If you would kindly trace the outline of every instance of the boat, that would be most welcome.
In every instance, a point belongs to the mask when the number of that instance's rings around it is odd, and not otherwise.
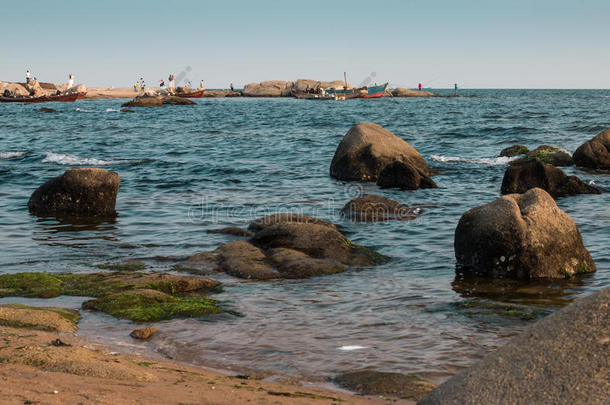
[[[388,83],[386,83],[382,85],[370,86],[366,88],[368,94],[360,96],[363,98],[382,98],[388,85]]]
[[[24,96],[8,97],[0,96],[0,102],[12,102],[31,103],[54,102],[73,102],[79,99],[83,99],[87,93],[81,92],[77,93],[54,95],[47,95],[35,97],[28,96]]]
[[[323,94],[312,93],[305,91],[292,89],[291,94],[292,96],[298,99],[313,100],[323,101],[334,100],[338,101],[339,100],[345,100],[346,96],[342,94],[337,94],[332,91],[328,91]]]
[[[347,98],[379,98],[383,96],[388,85],[386,82],[385,84],[366,87],[355,88],[349,89],[340,89],[334,90],[338,94],[345,94]]]
[[[202,98],[205,92],[205,89],[199,89],[201,90],[196,90],[188,92],[177,92],[173,95],[175,96],[185,98]]]

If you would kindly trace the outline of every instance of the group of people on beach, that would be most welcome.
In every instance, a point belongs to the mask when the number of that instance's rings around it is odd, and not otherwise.
[[[30,84],[33,80],[33,82],[37,82],[37,78],[36,77],[32,78],[31,73],[28,68],[25,75],[26,77],[26,84]],[[74,85],[74,76],[71,72],[68,76],[67,90],[73,87]]]
[[[135,82],[133,86],[134,92],[138,93],[138,88],[141,92],[146,90],[146,85],[144,80],[141,76],[141,78]],[[175,76],[172,74],[170,74],[167,79],[168,83],[167,88],[171,90],[176,88],[175,81]],[[159,86],[162,91],[166,87],[166,83],[164,79],[160,79],[159,82]],[[199,90],[205,90],[204,81],[205,80],[201,80],[199,86]],[[188,81],[185,83],[185,87],[191,88],[191,83],[192,82]],[[231,81],[230,86],[231,91],[234,91],[234,85]],[[70,74],[71,81],[74,75]],[[27,73],[29,76],[29,71]],[[71,87],[71,85],[68,86]]]

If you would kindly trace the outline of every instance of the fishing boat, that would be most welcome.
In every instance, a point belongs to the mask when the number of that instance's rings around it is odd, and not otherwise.
[[[84,99],[86,92],[77,93],[54,95],[47,95],[35,97],[27,96],[8,97],[0,96],[0,102],[12,102],[31,103],[54,102],[73,102],[79,99]]]
[[[294,90],[290,91],[292,96],[298,99],[312,100],[325,101],[335,100],[336,101],[341,100],[345,100],[346,96],[342,94],[337,94],[332,91],[329,91],[324,94],[318,94],[300,90]]]
[[[205,90],[206,89],[199,89],[201,90],[196,90],[188,92],[176,92],[174,95],[178,97],[187,98],[202,98],[204,94]]]
[[[367,92],[367,94],[360,96],[363,98],[382,98],[388,85],[388,83],[386,83],[382,85],[370,86],[366,88]]]

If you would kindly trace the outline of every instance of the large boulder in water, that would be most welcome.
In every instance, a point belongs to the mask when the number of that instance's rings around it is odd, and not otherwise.
[[[506,171],[502,183],[501,190],[502,194],[523,193],[530,189],[538,187],[543,189],[556,198],[569,195],[584,194],[600,194],[601,190],[585,183],[576,176],[568,176],[561,170],[550,164],[541,161],[537,159],[531,159],[516,163],[509,166]]]
[[[346,85],[344,81],[338,80],[328,82],[326,81],[319,81],[308,79],[298,79],[292,83],[292,89],[299,91],[305,91],[311,89],[315,89],[319,87],[327,90],[332,89],[342,90]],[[346,87],[351,90],[354,86],[348,83]]]
[[[437,188],[436,183],[415,166],[409,162],[398,161],[394,161],[385,166],[381,172],[376,184],[382,188],[398,188],[402,190],[415,190],[421,188]]]
[[[550,195],[540,188],[534,188],[523,194],[513,194],[504,196],[490,203],[471,209],[462,215],[455,232],[454,248],[459,272],[491,277],[515,279],[563,278],[579,273],[594,272],[596,268],[591,256],[583,244],[581,235],[575,223],[566,213],[559,209]]]
[[[120,176],[116,173],[101,169],[93,168],[69,169],[62,175],[48,181],[34,191],[29,201],[28,206],[31,213],[41,216],[48,215],[94,216],[112,216],[116,215],[115,207],[118,190],[120,183]]]
[[[381,172],[387,165],[396,161],[402,162],[412,167],[423,177],[427,177],[433,174],[423,158],[416,149],[403,140],[379,125],[367,122],[363,122],[352,127],[344,137],[337,148],[330,166],[330,175],[340,180],[351,181],[377,181]]]
[[[197,104],[193,101],[187,98],[174,96],[165,96],[163,97],[162,98],[162,104],[165,105],[194,105]]]
[[[610,129],[607,129],[582,145],[574,152],[573,157],[574,161],[578,166],[596,169],[610,170]]]
[[[503,149],[499,154],[498,156],[501,157],[515,157],[519,155],[523,155],[528,153],[529,149],[525,146],[521,145],[513,145]]]
[[[391,89],[390,94],[394,97],[434,97],[435,95],[434,93],[427,91],[421,91],[398,87],[399,88]]]
[[[162,97],[155,95],[144,94],[136,97],[132,100],[125,103],[120,106],[122,107],[162,107],[163,104]]]
[[[18,83],[0,82],[0,94],[8,96],[29,96],[29,91],[25,87],[25,86]]]
[[[245,85],[243,92],[243,95],[247,97],[275,97],[290,96],[292,83],[284,81],[266,81],[259,83],[253,83]]]
[[[511,341],[507,345],[492,353],[479,362],[439,386],[417,404],[421,405],[530,404],[610,404],[610,358],[609,354],[610,336],[609,324],[610,314],[610,287],[605,289],[577,301],[537,322]]]

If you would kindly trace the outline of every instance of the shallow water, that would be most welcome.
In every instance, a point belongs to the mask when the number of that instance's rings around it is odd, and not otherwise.
[[[95,271],[98,264],[123,258],[154,256],[182,256],[212,249],[236,238],[205,231],[226,226],[246,226],[251,219],[275,212],[300,212],[337,222],[354,242],[372,247],[393,258],[387,265],[305,280],[250,282],[221,275],[213,277],[223,282],[226,290],[215,297],[246,316],[161,322],[159,337],[136,347],[156,351],[180,360],[226,368],[259,370],[315,378],[364,367],[385,371],[417,372],[438,379],[446,378],[503,343],[532,322],[494,313],[477,314],[459,304],[478,298],[519,305],[543,315],[582,295],[610,285],[610,211],[607,194],[561,198],[557,204],[574,218],[598,267],[597,273],[582,280],[544,284],[533,287],[508,286],[501,292],[455,280],[453,233],[462,212],[497,198],[508,159],[495,158],[502,148],[517,143],[533,148],[542,144],[558,145],[572,152],[583,142],[609,126],[610,91],[479,90],[464,98],[354,100],[323,103],[289,99],[203,99],[194,107],[165,106],[161,109],[141,109],[132,115],[118,112],[122,100],[88,100],[75,103],[52,103],[58,114],[38,114],[39,105],[0,104],[0,271]],[[379,123],[418,148],[430,165],[444,174],[434,178],[440,188],[405,192],[379,189],[374,185],[344,184],[327,176],[334,150],[347,130],[360,120]],[[122,180],[117,203],[118,218],[111,222],[81,224],[31,217],[26,202],[37,185],[71,167],[98,166],[119,172]],[[435,205],[414,221],[355,225],[340,217],[339,210],[351,198],[363,192],[378,193],[404,203]],[[101,314],[86,314],[80,333],[97,339],[132,345],[128,333],[133,325]],[[569,168],[565,170],[610,191],[610,175]]]

